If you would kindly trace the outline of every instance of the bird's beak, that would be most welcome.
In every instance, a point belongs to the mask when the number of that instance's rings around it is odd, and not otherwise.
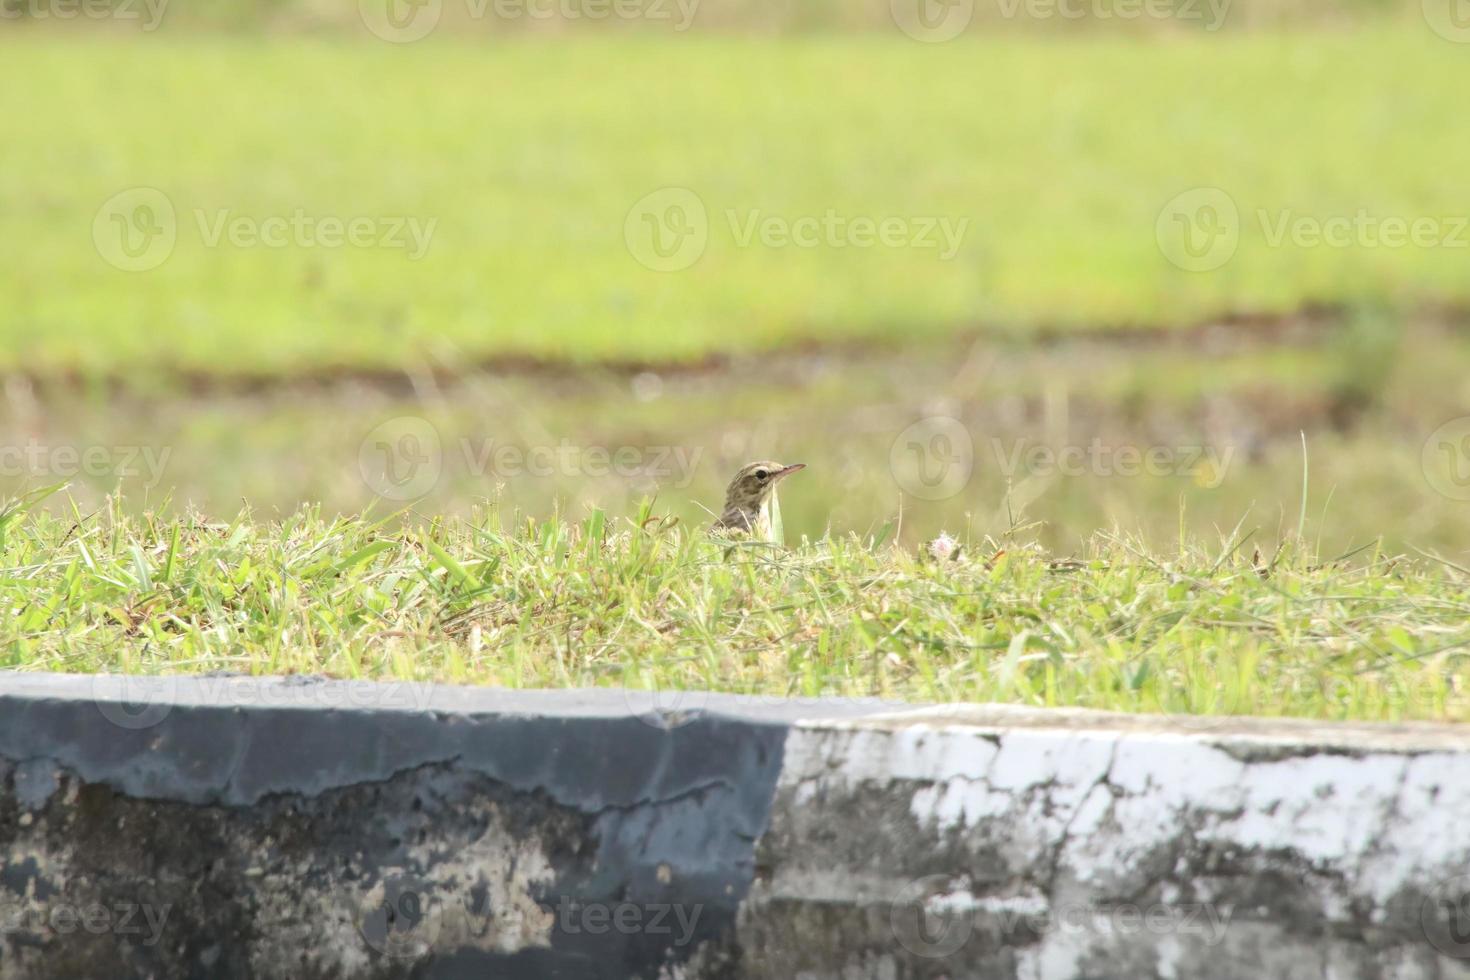
[[[785,466],[774,474],[776,480],[782,479],[805,468],[807,464],[801,463]]]

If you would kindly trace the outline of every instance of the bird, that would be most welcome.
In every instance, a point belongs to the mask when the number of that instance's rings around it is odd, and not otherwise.
[[[724,509],[719,518],[711,525],[710,532],[720,536],[750,535],[764,539],[770,536],[770,505],[777,484],[788,476],[805,468],[804,463],[786,465],[773,461],[755,461],[742,466],[727,487]]]

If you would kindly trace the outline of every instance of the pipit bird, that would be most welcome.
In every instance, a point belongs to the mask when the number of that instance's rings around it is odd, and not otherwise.
[[[777,483],[792,474],[805,468],[805,464],[784,465],[773,461],[758,461],[747,464],[739,470],[728,486],[724,511],[711,527],[711,533],[718,535],[750,535],[760,538],[768,538],[771,530],[769,512]]]

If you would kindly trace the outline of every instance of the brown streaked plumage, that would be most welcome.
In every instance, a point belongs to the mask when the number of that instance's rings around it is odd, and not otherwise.
[[[786,465],[773,461],[756,461],[742,467],[728,486],[724,510],[710,530],[715,533],[750,534],[764,538],[769,532],[769,503],[777,484],[786,477],[804,468],[805,464]]]

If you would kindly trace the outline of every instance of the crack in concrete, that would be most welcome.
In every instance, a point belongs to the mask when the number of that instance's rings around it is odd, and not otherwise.
[[[1047,893],[1050,899],[1054,899],[1057,891],[1057,882],[1066,850],[1070,842],[1072,826],[1083,812],[1088,800],[1100,788],[1107,789],[1111,798],[1109,805],[1110,811],[1116,804],[1116,797],[1123,791],[1112,786],[1110,779],[1113,768],[1116,763],[1121,738],[1114,740],[1110,747],[1108,761],[1102,774],[1092,784],[1077,803],[1071,815],[1064,824],[1054,851],[1047,883]]]

